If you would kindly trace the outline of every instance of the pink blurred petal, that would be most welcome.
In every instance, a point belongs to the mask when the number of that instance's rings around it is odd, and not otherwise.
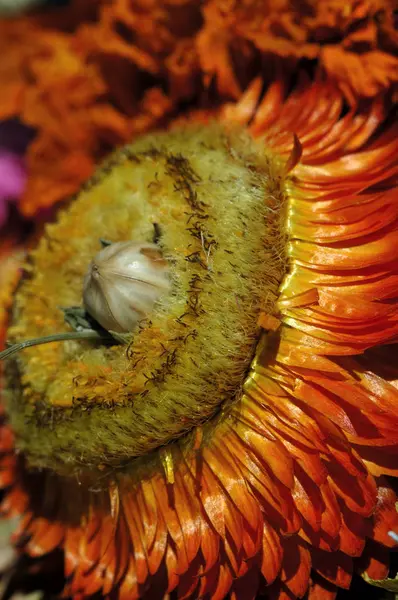
[[[10,152],[0,150],[0,202],[7,200],[15,200],[23,193],[26,182],[26,173],[23,160],[20,156]]]

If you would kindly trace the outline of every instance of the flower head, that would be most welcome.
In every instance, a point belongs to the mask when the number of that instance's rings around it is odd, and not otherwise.
[[[174,290],[126,348],[77,344],[30,350],[7,366],[8,410],[16,440],[7,425],[3,426],[1,483],[8,490],[1,507],[4,513],[24,515],[17,538],[28,555],[42,556],[62,547],[65,557],[66,593],[78,598],[98,593],[118,598],[151,598],[177,590],[182,597],[243,598],[265,588],[270,598],[334,598],[338,588],[348,588],[355,568],[371,579],[383,579],[388,574],[388,549],[395,544],[388,531],[397,530],[396,494],[388,476],[396,476],[397,412],[397,375],[394,359],[398,323],[396,312],[397,282],[395,257],[397,216],[395,197],[397,143],[395,124],[388,124],[388,101],[381,98],[349,110],[335,85],[321,78],[314,83],[303,80],[289,95],[282,80],[275,81],[263,95],[261,80],[255,80],[238,103],[224,106],[218,118],[229,126],[223,131],[204,124],[204,112],[190,116],[202,125],[144,139],[111,157],[47,234],[32,256],[29,277],[20,285],[9,335],[16,339],[62,326],[61,300],[75,303],[81,292],[81,277],[103,234],[120,242],[138,229],[144,237],[151,235],[154,219],[161,224],[163,250],[173,266]],[[11,454],[14,442],[26,458]]]
[[[392,2],[269,2],[112,1],[73,3],[65,10],[0,23],[0,44],[8,48],[0,65],[0,79],[7,83],[0,98],[0,117],[18,116],[38,132],[27,153],[29,180],[21,205],[31,215],[83,187],[43,234],[22,271],[15,272],[21,260],[3,239],[0,251],[9,259],[0,273],[1,332],[11,343],[58,332],[71,336],[70,306],[82,311],[84,275],[103,244],[141,242],[167,265],[167,287],[135,325],[125,323],[120,344],[108,335],[35,346],[7,360],[3,371],[0,452],[1,513],[22,518],[14,538],[25,565],[40,571],[63,565],[62,597],[126,599],[177,597],[243,600],[264,593],[270,600],[332,600],[340,589],[349,589],[355,571],[369,581],[386,579],[398,520],[396,507],[398,374],[396,364],[398,324],[397,225],[397,126],[391,97],[397,77]],[[111,286],[130,307],[124,269],[116,269]],[[99,158],[115,144],[130,142],[112,155],[87,179]],[[104,293],[101,309],[110,308]]]

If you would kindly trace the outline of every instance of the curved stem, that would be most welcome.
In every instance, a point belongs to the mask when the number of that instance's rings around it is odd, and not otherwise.
[[[14,344],[0,353],[0,360],[7,358],[15,353],[27,348],[37,345],[60,341],[75,340],[91,340],[112,339],[112,336],[93,330],[83,330],[85,331],[73,332],[68,332],[51,335],[33,339]]]

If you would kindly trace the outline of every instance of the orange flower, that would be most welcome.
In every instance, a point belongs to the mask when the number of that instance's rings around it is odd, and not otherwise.
[[[25,123],[37,128],[37,136],[28,153],[29,182],[20,207],[25,215],[32,216],[42,207],[48,207],[74,193],[91,173],[97,161],[113,147],[160,125],[184,102],[201,97],[216,88],[220,97],[237,99],[259,69],[269,78],[276,59],[293,68],[300,59],[317,60],[353,104],[358,96],[371,97],[398,81],[397,34],[394,28],[394,0],[313,0],[305,3],[289,0],[208,1],[202,4],[194,0],[142,0],[132,3],[125,0],[74,1],[66,8],[0,23],[1,81],[0,119],[17,116]]]
[[[185,435],[155,450],[156,462],[145,456],[137,469],[124,467],[96,482],[76,481],[49,469],[30,471],[22,457],[14,454],[13,432],[5,423],[1,437],[1,484],[6,494],[0,508],[5,515],[22,514],[22,521],[15,539],[26,555],[41,557],[61,547],[65,556],[66,594],[78,599],[96,594],[117,599],[156,598],[177,590],[180,598],[254,598],[260,589],[276,600],[300,598],[308,591],[309,600],[333,599],[339,588],[349,588],[354,569],[372,579],[384,579],[388,573],[388,549],[395,544],[387,532],[398,528],[395,491],[390,476],[397,477],[397,425],[398,375],[396,361],[398,272],[396,257],[398,212],[395,187],[397,180],[397,125],[389,119],[388,100],[380,96],[357,107],[348,107],[336,85],[320,78],[312,84],[302,77],[291,94],[283,80],[275,80],[262,95],[262,80],[255,79],[237,104],[224,105],[218,118],[248,129],[266,151],[282,158],[277,169],[287,200],[285,219],[287,268],[274,309],[258,315],[262,332],[238,401],[225,405],[219,414],[209,417],[210,430],[200,424],[190,433],[192,444],[184,444]],[[62,254],[48,254],[45,241],[35,260],[56,262]],[[59,234],[66,242],[71,230],[64,219]],[[59,265],[70,258],[66,244]],[[209,117],[202,112],[191,116],[201,122]],[[80,223],[74,223],[76,239],[80,239]],[[28,390],[30,373],[26,370],[23,383]],[[30,363],[29,369],[41,368],[37,360]],[[38,303],[42,283],[36,286]]]
[[[295,64],[298,58],[317,59],[327,72],[353,103],[358,95],[371,97],[398,79],[398,62],[395,56],[398,40],[394,27],[393,14],[394,3],[387,0],[359,0],[348,2],[344,0],[311,0],[305,4],[292,0],[282,0],[265,2],[261,0],[225,1],[214,0],[207,3],[204,10],[205,26],[198,37],[202,67],[208,72],[217,73],[219,88],[237,98],[241,91],[233,61],[247,66],[247,58],[242,56],[249,54],[252,60],[261,52],[265,58],[274,55],[290,59]]]

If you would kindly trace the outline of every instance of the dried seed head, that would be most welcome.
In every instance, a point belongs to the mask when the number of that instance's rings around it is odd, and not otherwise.
[[[163,258],[158,247],[153,244],[127,241],[112,244],[104,248],[94,257],[84,278],[83,299],[86,310],[103,327],[108,330],[123,333],[133,331],[137,324],[150,313],[155,303],[161,296],[170,289],[170,284],[167,261]]]

